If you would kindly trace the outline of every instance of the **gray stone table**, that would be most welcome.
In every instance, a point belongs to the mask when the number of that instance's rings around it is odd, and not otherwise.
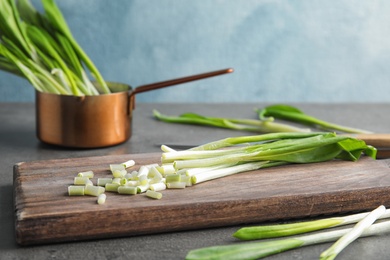
[[[230,236],[238,227],[231,227],[210,229],[132,237],[25,247],[18,246],[15,241],[14,228],[13,193],[13,164],[22,161],[27,161],[135,153],[159,152],[159,144],[166,143],[191,144],[198,144],[231,136],[244,135],[248,133],[197,126],[170,124],[164,123],[153,119],[152,110],[156,109],[165,114],[178,115],[185,112],[194,112],[210,116],[229,117],[256,118],[253,108],[265,106],[266,104],[160,104],[137,103],[133,120],[133,136],[128,142],[110,148],[83,150],[58,148],[41,143],[35,136],[35,116],[34,103],[1,103],[0,108],[0,259],[134,259],[144,260],[159,259],[183,259],[189,250],[212,245],[229,244],[235,240]],[[390,132],[390,121],[388,117],[390,110],[390,104],[314,104],[304,103],[296,105],[303,110],[313,115],[324,119],[354,127],[359,127],[382,133]],[[362,238],[352,244],[340,255],[338,259],[390,259],[390,235],[377,237]],[[272,256],[266,259],[318,259],[319,254],[331,244],[306,247]]]

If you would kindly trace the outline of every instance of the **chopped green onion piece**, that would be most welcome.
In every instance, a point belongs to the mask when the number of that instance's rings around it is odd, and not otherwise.
[[[168,174],[173,174],[177,171],[176,170],[173,165],[174,164],[164,164],[155,168],[164,176]]]
[[[124,165],[122,164],[110,164],[110,169],[112,173],[115,178],[118,177],[123,177],[127,172]]]
[[[127,186],[119,186],[118,189],[118,193],[121,194],[129,195],[133,195],[137,194],[138,190],[137,187]]]
[[[106,194],[102,193],[104,194],[101,194],[98,196],[97,203],[100,205],[105,203],[106,199]]]
[[[129,181],[126,183],[126,186],[135,186],[133,187],[140,185],[139,181],[131,181],[133,180]]]
[[[144,185],[139,185],[136,187],[138,192],[138,193],[142,193],[147,191],[149,189],[150,185],[148,184]]]
[[[169,174],[165,176],[166,180],[166,183],[179,182],[181,182],[181,175],[179,174]]]
[[[181,175],[181,182],[185,182],[187,187],[190,186],[192,186],[192,180],[191,176],[183,175]]]
[[[88,177],[74,177],[74,185],[85,185],[90,181]]]
[[[147,190],[146,192],[146,196],[154,199],[161,199],[162,197],[162,193],[150,190]]]
[[[161,182],[157,183],[150,184],[150,185],[149,189],[153,191],[161,191],[166,189],[166,184]]]
[[[156,176],[159,176],[161,179],[162,177],[161,173],[157,170],[156,166],[153,166],[149,169],[148,178],[152,178]]]
[[[106,183],[105,186],[106,191],[114,192],[118,192],[118,189],[120,185],[117,183]]]
[[[96,197],[105,192],[105,188],[100,186],[96,186],[88,185],[86,186],[85,187],[85,195],[96,196]]]
[[[84,190],[85,190],[84,186],[76,186],[70,185],[72,186],[68,186],[68,195],[71,196],[83,196],[84,194]]]
[[[112,178],[98,178],[97,181],[97,186],[103,186],[103,187],[108,183],[112,183]]]
[[[84,172],[79,172],[77,176],[79,177],[83,177],[92,178],[94,177],[94,172],[92,171],[86,171]]]
[[[112,180],[112,184],[113,183],[120,185],[121,183],[122,178],[120,177],[116,177]]]
[[[184,189],[186,186],[186,182],[169,182],[171,183],[166,183],[167,188],[170,189]]]
[[[137,177],[139,177],[143,175],[148,176],[149,172],[149,168],[146,166],[141,166],[138,172]]]
[[[120,181],[120,185],[126,185],[128,181],[126,178],[121,178]]]
[[[133,160],[129,160],[127,161],[123,163],[122,163],[125,168],[127,168],[131,167],[135,165],[135,161]]]
[[[143,175],[139,176],[139,181],[140,185],[147,185],[149,182],[147,176],[148,175]]]
[[[127,173],[127,171],[125,170],[116,170],[112,172],[114,178],[123,178]]]

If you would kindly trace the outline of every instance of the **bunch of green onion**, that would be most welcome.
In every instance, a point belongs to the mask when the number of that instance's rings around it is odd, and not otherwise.
[[[363,141],[350,137],[337,135],[334,133],[326,133],[313,132],[309,133],[275,133],[250,136],[232,137],[205,144],[194,148],[182,151],[176,151],[163,145],[161,150],[165,151],[162,155],[162,163],[165,165],[171,165],[175,168],[177,172],[183,172],[192,177],[192,183],[195,184],[241,172],[282,165],[293,163],[309,163],[322,162],[337,159],[353,161],[358,160],[363,153],[376,159],[376,149],[368,145]]]
[[[74,38],[61,12],[57,6],[54,0],[42,0],[44,10],[43,14],[39,13],[33,6],[29,0],[0,0],[0,69],[25,78],[39,91],[57,94],[80,96],[87,95],[97,95],[101,93],[111,93],[106,83],[96,67]],[[92,82],[90,76],[100,85],[98,89]]]

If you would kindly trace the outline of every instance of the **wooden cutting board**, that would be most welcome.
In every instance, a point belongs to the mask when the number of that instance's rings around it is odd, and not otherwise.
[[[22,162],[14,165],[14,194],[16,239],[19,244],[24,245],[95,239],[148,234],[253,223],[274,220],[298,218],[331,214],[344,213],[373,209],[380,205],[390,206],[390,180],[389,161],[364,158],[357,162],[339,161],[301,165],[289,165],[243,173],[203,183],[181,190],[164,190],[162,200],[149,199],[144,194],[136,195],[121,195],[107,192],[106,204],[100,205],[96,204],[96,197],[86,196],[67,196],[67,188],[73,181],[73,177],[80,171],[94,170],[96,177],[110,177],[109,164],[122,162],[132,159],[136,161],[135,170],[141,165],[158,163],[160,154],[134,154],[44,161]]]

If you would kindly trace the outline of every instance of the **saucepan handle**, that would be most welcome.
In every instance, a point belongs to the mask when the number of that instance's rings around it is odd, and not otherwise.
[[[154,83],[149,84],[140,86],[132,90],[129,95],[129,103],[132,109],[136,108],[135,107],[135,94],[167,87],[185,83],[193,81],[211,77],[225,74],[230,73],[234,71],[232,68],[226,68],[228,69],[224,69],[205,73],[189,76],[184,77],[170,80]]]

